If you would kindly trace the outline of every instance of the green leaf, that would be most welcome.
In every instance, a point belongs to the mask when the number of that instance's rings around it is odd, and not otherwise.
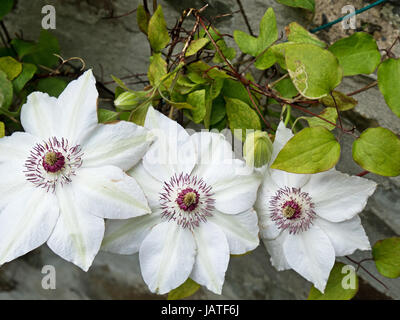
[[[391,58],[386,60],[379,66],[377,74],[378,74],[378,85],[381,92],[387,104],[392,111],[400,118],[400,59],[393,59]]]
[[[36,46],[34,42],[22,40],[20,39],[12,39],[11,43],[13,47],[17,52],[18,56],[20,60],[24,58],[25,56],[34,52]]]
[[[117,120],[118,118],[119,113],[110,110],[99,108],[98,109],[98,122],[101,123],[107,123],[112,122]]]
[[[376,242],[372,249],[372,253],[376,266],[377,270],[384,276],[388,278],[396,278],[400,277],[400,237],[394,237],[392,238],[385,239]]]
[[[160,4],[157,9],[154,13],[149,22],[148,27],[148,37],[150,44],[152,48],[155,52],[160,52],[169,43],[170,39],[167,28],[162,9]]]
[[[200,123],[204,118],[206,114],[206,105],[205,107],[206,100],[205,93],[205,89],[201,89],[203,90],[198,90],[193,92],[188,95],[187,99],[187,103],[194,107],[191,111],[192,119],[195,123]]]
[[[229,126],[233,133],[236,134],[237,138],[241,139],[244,141],[246,137],[246,129],[261,130],[261,125],[260,120],[255,110],[254,110],[246,103],[241,100],[233,98],[229,98],[225,97],[226,103],[226,111],[229,123]],[[242,129],[242,133],[238,136],[234,129]]]
[[[369,128],[362,133],[359,138],[354,141],[352,153],[354,161],[364,169],[379,175],[386,176],[396,176],[400,175],[400,139],[391,131],[385,128],[378,127],[376,128]]]
[[[6,56],[11,56],[15,57],[15,53],[10,48],[4,47],[0,47],[0,55],[1,57]]]
[[[246,139],[243,148],[243,154],[247,164],[250,167],[254,167],[258,168],[261,167],[269,162],[271,157],[273,148],[272,143],[269,137],[267,132],[263,131],[255,131],[246,135]]]
[[[298,94],[298,92],[290,78],[285,78],[275,84],[274,89],[278,91],[282,97],[287,98],[292,98]]]
[[[360,74],[372,74],[379,64],[381,59],[381,56],[375,40],[371,35],[364,32],[357,32],[346,38],[340,39],[328,48],[338,59],[340,64],[343,69],[343,75],[348,76]]]
[[[308,298],[308,300],[350,300],[355,296],[358,291],[358,278],[355,272],[354,268],[351,269],[342,263],[336,262],[331,271],[328,280],[325,290],[324,294],[317,289],[313,286],[310,291]],[[353,276],[354,283],[350,283]],[[354,285],[353,289],[350,287]]]
[[[37,88],[36,86],[37,91],[39,91],[47,93],[51,96],[58,97],[66,87],[67,86],[67,82],[63,79],[54,77],[49,77],[51,78],[44,78],[38,81]]]
[[[216,124],[225,118],[226,114],[225,101],[222,96],[220,96],[218,97],[212,101],[212,109],[210,119],[210,125],[214,125]]]
[[[173,101],[169,101],[167,102],[175,108],[178,109],[188,109],[192,110],[196,108],[192,105],[186,102],[179,102]],[[192,117],[189,118],[192,119]]]
[[[252,103],[248,93],[246,89],[242,83],[236,80],[230,79],[226,79],[224,82],[223,87],[221,91],[224,97],[225,96],[226,97],[238,99],[244,102],[249,105],[252,105]]]
[[[215,84],[216,83],[212,83],[211,86],[205,88],[206,93],[205,94],[205,111],[206,109],[205,115],[203,121],[203,123],[206,129],[209,129],[210,127],[211,117],[213,100],[214,98],[213,97],[212,90],[213,92],[213,87]]]
[[[148,33],[148,26],[150,18],[150,16],[148,12],[147,13],[143,6],[144,5],[139,5],[136,12],[137,14],[137,23],[139,28],[143,33],[147,35]]]
[[[294,173],[310,174],[329,170],[336,165],[340,156],[340,145],[332,133],[324,127],[313,127],[303,129],[291,138],[279,153],[271,167],[272,168]]]
[[[313,0],[276,0],[277,2],[288,6],[301,8],[313,11],[315,10],[315,1]]]
[[[188,278],[183,284],[176,288],[170,291],[168,295],[168,300],[177,300],[185,298],[190,296],[194,294],[199,288],[200,290],[200,285],[194,281],[190,278]]]
[[[316,45],[322,48],[326,48],[327,44],[319,39],[317,36],[309,32],[304,28],[296,22],[292,22],[286,27],[285,28],[286,35],[289,41],[300,43],[307,43]]]
[[[269,48],[262,54],[258,57],[254,65],[257,69],[264,70],[269,68],[276,63],[278,63],[281,67],[282,68],[286,70],[285,51],[286,47],[294,43],[292,42],[288,42],[284,43],[280,43],[275,45],[273,45]]]
[[[219,49],[225,57],[227,60],[231,60],[235,58],[236,54],[236,50],[232,47],[228,47],[225,41],[220,35],[219,31],[215,28],[209,28],[208,31],[211,37],[215,42]],[[224,63],[224,61],[222,57],[217,53],[216,53],[213,59],[213,62],[218,63]],[[209,37],[204,30],[204,29],[199,30],[199,34],[198,38],[208,38],[209,40]],[[207,49],[211,50],[215,50],[214,46],[211,42],[206,45]]]
[[[202,78],[206,80],[207,81],[208,80],[220,78],[231,78],[223,71],[221,71],[216,68],[213,68],[208,64],[202,61],[199,61],[192,63],[187,66],[188,70],[188,71],[196,73]],[[194,81],[191,79],[193,82],[197,82],[195,81]]]
[[[293,83],[301,95],[310,99],[318,99],[323,97],[330,93],[333,89],[339,85],[342,79],[342,71],[335,56],[330,52],[317,46],[310,44],[292,44],[287,46],[285,50],[286,56],[286,64]]]
[[[235,58],[236,54],[236,50],[234,48],[230,47],[227,46],[226,42],[222,39],[217,41],[216,40],[216,44],[224,56],[227,60],[231,60]],[[212,61],[215,63],[225,63],[225,61],[217,51]]]
[[[279,93],[281,97],[290,99],[296,96],[298,93],[297,89],[294,86],[290,78],[284,78],[274,85],[273,88],[274,89],[279,92]],[[276,100],[272,98],[268,98],[268,104],[279,104]]]
[[[335,129],[335,126],[317,117],[305,117],[305,118],[308,122],[310,127],[315,127],[320,126],[325,128],[329,130],[331,130]],[[336,121],[338,117],[336,108],[333,108],[329,107],[324,110],[320,115],[321,117],[334,123],[336,123]]]
[[[264,70],[269,68],[273,66],[277,61],[277,58],[273,51],[272,47],[271,47],[258,57],[254,64],[255,67],[260,70]]]
[[[34,63],[32,64],[40,65],[51,68],[57,64],[60,59],[53,54],[60,54],[60,49],[59,44],[57,38],[54,36],[47,30],[42,29],[40,35],[38,42],[33,46],[31,46],[25,42],[23,46],[24,51],[23,62]],[[19,55],[21,54],[17,51]]]
[[[328,95],[319,100],[319,101],[327,107],[336,108],[335,104],[335,100],[337,106],[340,111],[346,111],[352,109],[357,105],[358,101],[355,99],[341,92],[337,91],[333,91],[332,93],[335,99],[336,100],[333,99],[331,95]]]
[[[13,5],[13,0],[1,0],[0,3],[0,20],[2,20],[5,15],[9,13],[12,9]]]
[[[133,110],[137,107],[142,104],[147,100],[149,99],[149,95],[148,97],[149,92],[145,91],[126,91],[118,95],[118,97],[114,100],[114,104],[118,109],[123,110],[129,110],[127,111]]]
[[[156,87],[159,85],[161,78],[167,74],[167,66],[166,61],[162,58],[161,53],[154,53],[150,58],[150,63],[147,75],[151,85]]]
[[[121,87],[124,90],[128,91],[132,91],[132,90],[128,88],[122,80],[118,78],[113,75],[111,75],[112,78],[114,82],[116,82],[120,88]]]
[[[13,82],[14,91],[17,93],[21,91],[28,81],[32,79],[38,68],[34,65],[29,63],[23,63],[22,66],[22,71],[17,78],[14,79]]]
[[[219,96],[223,87],[224,81],[224,79],[222,78],[217,78],[211,83],[210,90],[210,94],[212,99],[214,99]]]
[[[7,76],[9,80],[13,80],[14,79],[21,73],[22,69],[22,64],[13,58],[9,56],[5,56],[7,57],[1,57],[0,60],[0,70],[1,70],[6,73]]]
[[[4,123],[0,121],[0,138],[3,138],[5,135],[5,125]]]
[[[137,125],[144,126],[145,120],[149,107],[151,104],[151,102],[149,102],[142,105],[138,108],[132,112],[132,117],[131,115],[132,122],[136,123]]]
[[[255,57],[262,53],[265,49],[272,45],[278,38],[278,34],[275,14],[272,8],[269,8],[265,13],[263,17],[260,22],[259,33],[259,37],[254,37],[244,32],[239,30],[235,30],[233,35],[235,41],[239,47],[242,52],[249,54]]]
[[[13,88],[12,83],[8,80],[7,76],[4,72],[0,70],[0,108],[3,109],[8,109],[12,102],[13,96]]]
[[[187,76],[180,74],[178,77],[176,82],[171,93],[171,97],[175,94],[185,95],[199,88],[199,84],[191,81]]]
[[[207,38],[198,38],[200,39],[193,40],[190,44],[186,52],[185,56],[190,56],[195,54],[201,49],[208,44],[210,40]]]

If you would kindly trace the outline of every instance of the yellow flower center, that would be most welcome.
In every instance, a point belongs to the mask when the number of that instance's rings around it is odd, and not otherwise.
[[[187,206],[189,206],[193,204],[193,202],[194,204],[197,198],[197,195],[193,192],[189,192],[186,194],[185,195],[183,199],[183,203]]]
[[[55,152],[51,151],[52,152],[48,152],[45,156],[45,160],[44,158],[45,161],[48,165],[52,166],[56,163],[57,159],[57,154]]]

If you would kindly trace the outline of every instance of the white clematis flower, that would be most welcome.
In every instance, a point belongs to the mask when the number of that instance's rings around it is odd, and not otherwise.
[[[264,180],[260,188],[255,206],[259,219],[260,235],[271,257],[271,263],[278,270],[293,269],[309,281],[313,282],[314,286],[323,293],[329,276],[335,261],[335,256],[342,256],[352,254],[356,249],[369,250],[370,244],[357,214],[365,207],[368,197],[372,195],[376,187],[376,183],[360,177],[348,175],[332,169],[328,171],[315,174],[296,174],[269,168],[265,169]],[[281,122],[276,133],[272,157],[269,163],[271,165],[280,151],[293,135],[291,131]]]
[[[190,278],[214,292],[220,294],[229,260],[230,254],[242,254],[256,248],[259,244],[257,220],[257,216],[253,208],[261,178],[245,165],[244,161],[233,159],[232,147],[225,139],[223,135],[209,132],[195,133],[191,136],[178,124],[150,107],[146,117],[145,126],[157,135],[158,139],[151,147],[141,163],[129,172],[141,185],[148,199],[153,214],[123,221],[107,221],[103,250],[123,254],[139,253],[142,276],[152,292],[163,294],[177,287]]]
[[[96,82],[90,70],[78,79],[70,83],[57,99],[40,92],[31,93],[21,111],[21,122],[26,132],[17,132],[8,137],[0,138],[0,264],[10,261],[30,251],[46,242],[55,253],[87,271],[100,247],[104,232],[104,218],[113,218],[124,219],[143,215],[150,212],[147,201],[141,189],[134,179],[122,171],[132,168],[146,152],[151,141],[147,138],[148,130],[131,123],[121,121],[114,124],[99,124],[97,116],[97,97]]]

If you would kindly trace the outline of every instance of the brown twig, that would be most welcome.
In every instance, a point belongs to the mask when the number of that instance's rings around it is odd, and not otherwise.
[[[360,93],[369,89],[377,85],[378,83],[378,81],[375,81],[362,88],[347,94],[347,96],[352,96],[356,94]]]
[[[345,256],[348,260],[357,265],[357,272],[359,268],[363,269],[368,275],[379,283],[387,290],[388,290],[388,287],[381,281],[376,277],[361,264],[364,261],[366,261],[366,259],[364,259],[360,261],[359,262],[354,260],[348,256]]]
[[[117,19],[128,16],[137,11],[137,8],[134,9],[126,13],[122,14],[118,16],[113,16],[113,12],[111,16],[106,17],[102,17],[102,19]]]
[[[344,130],[340,114],[338,106],[335,98],[332,92],[330,92],[330,96],[331,96],[334,102],[336,111],[337,113],[338,118],[341,130],[343,132]]]
[[[357,176],[362,177],[371,172],[368,171],[366,170],[364,171],[363,171],[357,174]]]
[[[254,34],[251,27],[248,19],[243,6],[241,2],[241,0],[237,0],[238,6],[239,4],[240,11],[244,19],[246,25],[251,36],[254,36]]]
[[[266,120],[259,109],[256,103],[255,103],[249,88],[249,85],[245,86],[245,87],[248,93],[250,99],[254,107],[259,115],[260,116],[267,127],[267,128],[271,128],[271,125]]]

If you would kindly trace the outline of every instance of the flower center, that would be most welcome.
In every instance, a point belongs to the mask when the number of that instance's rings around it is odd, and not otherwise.
[[[288,219],[293,219],[299,217],[301,214],[301,208],[298,203],[292,200],[291,201],[287,201],[283,206],[282,211],[283,216],[287,218]]]
[[[314,211],[314,205],[311,198],[308,193],[302,192],[300,188],[293,188],[285,187],[280,189],[276,192],[275,196],[271,198],[270,202],[271,218],[280,229],[284,230],[288,229],[290,234],[295,234],[306,230],[311,226],[316,214]]]
[[[200,222],[206,222],[208,217],[212,216],[214,205],[213,193],[211,191],[211,186],[208,186],[203,180],[191,175],[180,173],[182,174],[172,176],[170,180],[165,182],[163,189],[160,193],[160,204],[163,211],[162,213],[162,217],[168,220],[175,220],[181,227],[192,229],[200,225]]]
[[[70,180],[75,174],[76,169],[82,165],[82,154],[80,146],[78,145],[71,147],[67,139],[64,138],[60,139],[53,137],[37,145],[35,145],[31,151],[29,156],[25,162],[25,168],[24,172],[27,180],[34,184],[36,186],[54,192],[58,184],[63,185],[72,181]]]
[[[191,212],[191,211],[195,210],[198,204],[199,200],[199,193],[195,190],[189,187],[180,192],[176,200],[177,203],[182,210]]]
[[[43,158],[43,166],[46,171],[54,173],[61,170],[64,167],[65,163],[65,159],[62,153],[58,152],[50,151],[45,154]]]

